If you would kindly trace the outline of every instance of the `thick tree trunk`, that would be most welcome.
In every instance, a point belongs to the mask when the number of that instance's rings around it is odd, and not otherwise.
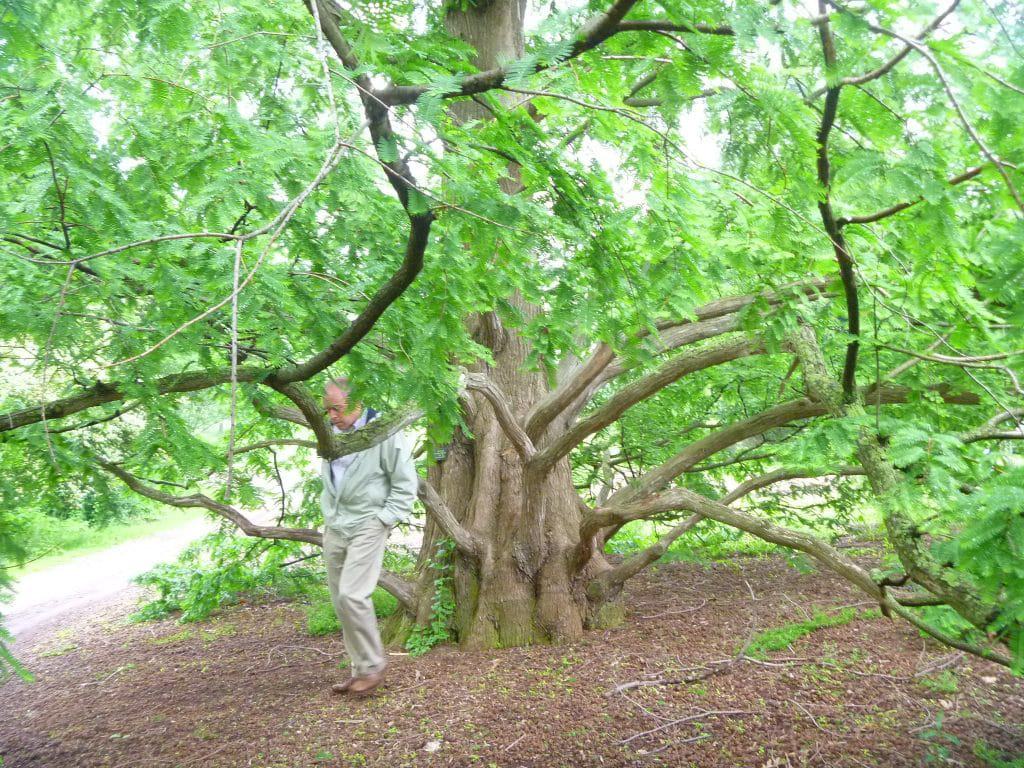
[[[443,461],[431,468],[428,479],[460,523],[484,541],[483,554],[475,559],[455,551],[449,572],[455,603],[453,629],[462,645],[476,648],[567,641],[580,637],[585,626],[608,620],[615,613],[604,608],[605,600],[593,604],[586,596],[585,583],[606,565],[598,554],[578,573],[574,573],[581,513],[568,459],[562,459],[542,478],[527,477],[522,458],[502,429],[489,402],[477,393],[473,395],[476,407],[465,417],[473,437],[457,432]],[[488,313],[469,319],[473,338],[493,351],[494,367],[478,367],[503,391],[516,418],[521,419],[549,391],[544,374],[526,369],[530,348],[525,340],[502,326],[496,314]],[[464,11],[452,8],[445,19],[449,33],[471,43],[478,52],[474,64],[482,70],[523,55],[523,0],[486,0]],[[429,519],[418,564],[418,604],[415,622],[424,626],[431,620],[437,571],[431,563],[443,532]],[[472,101],[461,101],[453,107],[454,120],[489,119],[489,113]],[[517,169],[513,166],[503,188],[509,195],[518,192]],[[537,310],[516,296],[512,301],[527,319],[535,315]],[[538,440],[538,449],[565,426],[557,421]],[[392,628],[399,637],[409,626],[398,623]]]
[[[580,637],[585,627],[608,625],[619,613],[608,605],[610,595],[587,597],[586,583],[607,566],[599,554],[578,570],[574,558],[578,549],[581,511],[568,459],[561,460],[542,478],[531,478],[524,470],[524,461],[502,429],[490,404],[481,395],[473,395],[475,406],[466,416],[473,438],[460,431],[447,448],[446,457],[430,469],[428,478],[459,522],[484,542],[482,556],[474,558],[455,552],[449,573],[455,606],[452,628],[462,645],[475,648],[569,641]],[[495,315],[487,314],[475,319],[474,338],[492,350],[495,364],[484,371],[507,397],[514,415],[520,420],[548,390],[543,373],[527,370],[528,342],[501,327]],[[418,572],[419,599],[416,622],[425,625],[431,620],[436,571],[431,562],[443,533],[433,521],[428,519]],[[521,311],[531,315],[534,309],[519,301]],[[555,423],[549,433],[559,433],[563,426]],[[542,435],[539,446],[551,438]]]

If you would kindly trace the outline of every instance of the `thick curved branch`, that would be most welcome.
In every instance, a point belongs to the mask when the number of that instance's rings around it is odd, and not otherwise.
[[[545,472],[588,436],[595,433],[617,420],[627,409],[687,375],[701,370],[762,352],[764,348],[762,342],[745,339],[718,345],[692,352],[680,354],[666,361],[654,371],[625,387],[587,418],[564,433],[535,456],[528,471],[541,474]]]
[[[740,529],[766,541],[803,552],[813,557],[826,567],[849,580],[876,600],[883,602],[885,598],[884,592],[869,574],[825,541],[813,535],[791,530],[730,507],[684,488],[671,488],[637,502],[614,508],[595,510],[593,517],[608,525],[623,520],[634,520],[665,512],[686,511]]]
[[[97,464],[106,471],[120,479],[134,492],[158,502],[172,506],[186,508],[205,508],[214,512],[231,521],[248,536],[264,538],[299,541],[321,545],[323,540],[320,532],[314,529],[303,529],[274,526],[262,526],[254,524],[243,514],[233,507],[217,502],[202,494],[193,494],[189,496],[176,496],[162,492],[145,484],[138,478],[117,465],[104,459],[97,459]]]
[[[731,313],[717,317],[686,324],[663,324],[654,341],[654,353],[660,355],[688,345],[727,334],[736,331],[740,328],[740,318],[738,313]],[[634,367],[635,363],[616,356],[604,369],[587,390],[588,400],[607,383]]]
[[[614,594],[626,581],[659,559],[677,539],[687,532],[704,518],[700,515],[694,514],[674,527],[653,544],[627,558],[623,562],[609,570],[601,573],[587,585],[587,595],[591,600],[604,601]]]
[[[408,165],[397,148],[397,141],[390,119],[387,105],[374,95],[370,76],[365,72],[361,72],[359,62],[341,30],[339,8],[332,3],[321,0],[304,0],[307,9],[320,26],[324,36],[346,69],[354,73],[353,77],[369,126],[370,134],[387,177],[407,212],[410,207],[410,198],[416,186]],[[380,156],[382,148],[395,159],[387,160]],[[430,214],[426,215],[429,229]]]
[[[422,269],[433,216],[429,213],[410,215],[410,230],[402,263],[388,281],[376,291],[365,308],[329,346],[303,363],[278,369],[267,377],[267,384],[272,385],[308,380],[345,356],[371,329],[384,312],[412,283]]]
[[[496,383],[485,374],[477,372],[465,374],[464,379],[465,389],[480,392],[491,404],[500,425],[522,459],[528,462],[534,455],[536,448],[512,412],[508,398]]]
[[[658,513],[686,510],[701,518],[708,518],[746,532],[771,543],[804,552],[832,571],[856,586],[882,605],[884,609],[897,614],[944,643],[1008,666],[1012,661],[1005,655],[958,640],[920,619],[878,585],[866,571],[826,542],[812,535],[787,529],[746,513],[740,512],[687,489],[673,488],[644,500],[640,503],[620,509],[608,522],[626,519],[639,519]]]
[[[534,406],[525,418],[525,432],[536,439],[558,415],[584,392],[614,358],[615,354],[611,346],[602,342],[588,360],[569,373],[565,378],[565,382],[553,390]]]
[[[827,415],[832,412],[829,404],[809,398],[803,398],[783,403],[715,431],[688,445],[660,466],[646,473],[634,483],[617,491],[609,500],[609,506],[630,503],[662,489],[676,477],[694,467],[706,458],[742,441],[789,423]],[[911,390],[905,387],[883,386],[864,397],[869,404],[896,404],[906,402]],[[949,404],[978,405],[981,399],[973,393],[954,393],[945,385],[929,388],[938,394]]]
[[[862,475],[866,474],[865,470],[858,466],[846,466],[835,470],[825,471],[810,469],[806,470],[782,468],[747,480],[739,485],[725,496],[720,499],[721,504],[728,505],[748,494],[778,482],[795,479],[831,476],[845,477]]]
[[[825,296],[826,280],[819,279],[785,285],[776,290],[755,294],[729,297],[711,302],[695,309],[693,320],[661,322],[657,325],[658,335],[657,344],[659,353],[736,330],[740,321],[736,314],[758,299],[775,306],[797,291],[810,299]],[[555,418],[567,410],[578,412],[600,387],[629,368],[629,364],[613,356],[611,346],[602,342],[588,359],[567,374],[559,386],[533,407],[525,419],[526,433],[536,440]],[[642,331],[634,337],[638,340],[647,337],[648,331]]]
[[[423,411],[413,406],[405,406],[387,415],[375,419],[362,428],[350,433],[332,433],[331,446],[321,457],[331,460],[367,449],[380,443],[419,420],[423,415]]]
[[[45,410],[45,421],[52,421],[100,405],[123,400],[130,395],[123,392],[118,383],[98,382],[91,387],[74,395],[0,415],[0,432],[10,431],[24,426],[42,421]],[[159,394],[178,393],[203,390],[230,382],[232,373],[228,367],[220,371],[172,374],[153,381],[153,390]],[[237,380],[241,382],[257,382],[263,374],[259,369],[248,367],[238,368]]]
[[[398,600],[403,609],[408,613],[415,616],[417,610],[416,585],[404,579],[398,575],[390,571],[382,569],[377,583]]]
[[[324,417],[324,413],[321,405],[305,385],[300,382],[281,384],[275,383],[270,384],[273,388],[290,399],[301,414],[306,424],[313,432],[315,436],[319,455],[325,456],[332,451],[332,433],[331,426]]]
[[[1009,409],[998,414],[984,424],[960,435],[960,440],[964,443],[968,443],[991,440],[1024,439],[1024,427],[1020,427],[1020,421],[1024,416],[1024,408]],[[1012,420],[1018,423],[1017,429],[1006,430],[999,428],[1002,423]]]
[[[270,403],[258,396],[254,396],[251,400],[252,405],[257,412],[268,417],[290,422],[306,428],[311,428],[302,412],[296,408]]]
[[[431,217],[414,216],[410,218],[411,230],[404,261],[388,282],[377,291],[367,306],[327,348],[301,364],[274,369],[238,368],[236,382],[262,382],[275,388],[315,376],[349,352],[370,330],[383,313],[408,287],[422,268]],[[78,394],[0,415],[0,432],[8,431],[45,420],[52,421],[106,403],[121,401],[127,396],[116,382],[99,382],[91,388]],[[165,394],[203,390],[231,382],[231,368],[216,371],[172,374],[156,380],[153,387],[154,393]],[[309,426],[293,418],[295,412],[276,409],[270,415]]]
[[[431,484],[421,477],[419,484],[419,497],[428,513],[438,524],[447,536],[454,540],[457,549],[468,556],[478,559],[484,556],[486,551],[484,542],[474,533],[463,526],[457,519]]]

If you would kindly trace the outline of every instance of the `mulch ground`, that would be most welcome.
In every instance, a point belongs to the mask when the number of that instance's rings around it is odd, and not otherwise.
[[[386,688],[366,701],[330,694],[328,685],[347,676],[336,666],[343,653],[340,637],[306,637],[302,606],[281,603],[237,606],[202,624],[125,624],[126,602],[51,634],[34,638],[19,650],[38,677],[32,685],[12,680],[0,688],[0,752],[3,768],[276,766],[479,766],[483,768],[532,768],[646,766],[983,766],[992,764],[975,754],[987,747],[1007,759],[1024,755],[1024,685],[1001,667],[956,653],[925,640],[907,623],[872,617],[817,631],[760,661],[732,660],[753,632],[804,619],[809,611],[859,604],[861,596],[829,574],[801,574],[774,557],[713,564],[669,563],[639,577],[627,588],[628,620],[617,629],[591,633],[573,646],[516,648],[477,653],[443,646],[422,657],[392,654]]]

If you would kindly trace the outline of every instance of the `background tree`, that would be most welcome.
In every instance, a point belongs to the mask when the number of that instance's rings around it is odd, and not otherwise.
[[[319,543],[315,510],[298,511],[269,526],[248,520],[274,470],[265,452],[282,443],[338,457],[422,416],[434,460],[421,489],[427,522],[415,580],[384,577],[402,607],[390,630],[397,636],[430,622],[441,541],[452,543],[453,630],[466,647],[568,640],[619,619],[621,585],[696,526],[729,526],[810,556],[935,637],[1004,663],[1024,661],[1024,482],[1012,441],[1021,437],[1021,229],[1021,11],[1010,3],[868,3],[593,2],[562,9],[507,0],[434,6],[401,1],[363,5],[115,3],[8,3],[3,12],[0,100],[3,375],[11,381],[1,415],[4,508],[73,477],[102,487],[116,479],[159,503],[210,508],[252,536]],[[317,402],[321,380],[342,368],[390,417],[346,441],[331,436]],[[899,573],[871,571],[830,544],[869,491],[900,563]],[[618,563],[605,558],[607,543],[630,520],[672,521],[660,542]],[[800,505],[791,480],[822,477],[827,507]]]

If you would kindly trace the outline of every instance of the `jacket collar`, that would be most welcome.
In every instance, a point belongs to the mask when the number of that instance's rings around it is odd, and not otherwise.
[[[328,459],[323,459],[321,469],[322,480],[324,488],[329,490],[327,491],[335,497],[340,489],[335,487],[331,480],[331,463]],[[363,426],[369,423],[379,416],[379,412],[372,408],[366,407],[366,419]],[[353,462],[349,466],[346,472],[346,476],[350,476],[352,470],[357,462],[365,451],[356,452]],[[341,478],[343,483],[345,478]]]

